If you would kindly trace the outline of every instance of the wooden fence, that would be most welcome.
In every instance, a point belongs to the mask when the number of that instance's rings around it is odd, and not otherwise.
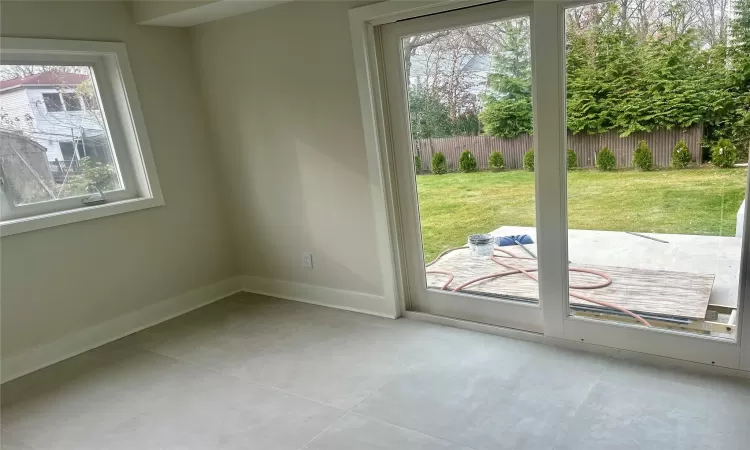
[[[613,131],[595,135],[569,133],[567,139],[568,147],[577,153],[579,167],[594,167],[596,154],[601,148],[606,146],[616,155],[617,167],[632,167],[632,154],[639,140],[646,140],[653,154],[654,167],[667,167],[670,163],[672,150],[679,140],[684,139],[691,154],[692,160],[698,164],[702,163],[702,153],[700,143],[703,136],[703,127],[699,125],[684,129],[662,129],[651,132],[639,132],[623,138]],[[512,139],[487,136],[459,136],[448,138],[420,139],[412,141],[413,152],[421,158],[423,171],[429,171],[432,157],[436,152],[441,152],[446,156],[449,170],[457,170],[460,154],[468,148],[476,158],[478,169],[488,169],[488,157],[494,150],[503,153],[506,169],[518,169],[523,167],[523,154],[533,147],[533,137],[525,134]]]

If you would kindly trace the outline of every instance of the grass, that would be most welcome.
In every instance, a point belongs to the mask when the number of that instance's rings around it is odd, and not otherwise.
[[[747,172],[746,168],[718,169],[711,167],[647,172],[631,171],[601,172],[590,170],[568,171],[568,216],[569,228],[578,229],[731,236],[735,234],[736,213],[745,195]],[[468,234],[488,232],[505,225],[535,226],[534,173],[519,170],[500,172],[453,173],[442,175],[420,175],[417,180],[425,259],[429,262],[445,249],[466,244]]]

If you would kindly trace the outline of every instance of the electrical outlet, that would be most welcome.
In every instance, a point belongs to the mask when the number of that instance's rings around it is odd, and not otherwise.
[[[313,263],[312,254],[310,253],[303,253],[302,258],[302,264],[304,268],[313,268]]]

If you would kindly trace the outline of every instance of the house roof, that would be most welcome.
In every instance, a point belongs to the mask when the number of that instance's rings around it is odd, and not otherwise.
[[[11,79],[11,80],[0,81],[0,90],[6,90],[18,87],[27,86],[47,86],[70,85],[78,85],[89,78],[87,74],[65,73],[49,71],[20,78]]]

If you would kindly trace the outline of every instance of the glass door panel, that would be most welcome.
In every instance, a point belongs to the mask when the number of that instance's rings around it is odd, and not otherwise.
[[[569,287],[568,315],[613,324],[621,324],[730,342],[737,341],[740,314],[739,301],[747,184],[748,137],[743,127],[739,101],[747,95],[736,73],[739,62],[730,37],[738,34],[730,2],[726,2],[726,11],[717,11],[721,23],[704,24],[693,15],[699,0],[686,0],[679,9],[669,0],[649,0],[642,2],[610,2],[564,8],[566,51],[566,136]]]
[[[401,217],[406,257],[409,310],[541,332],[536,241],[535,162],[533,147],[531,44],[532,3],[515,2],[493,4],[385,25],[381,29]]]

